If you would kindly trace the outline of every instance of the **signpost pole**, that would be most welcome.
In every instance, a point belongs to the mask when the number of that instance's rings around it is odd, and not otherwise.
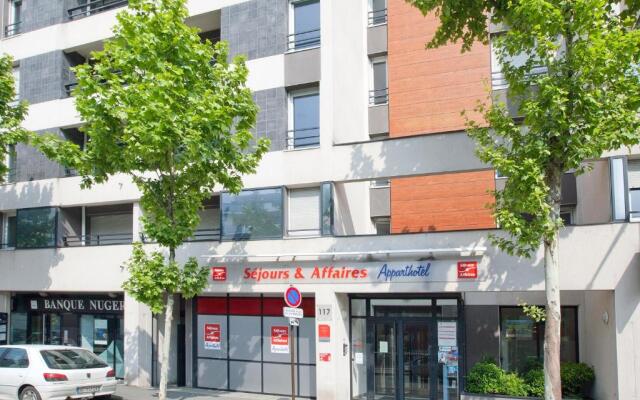
[[[291,325],[290,338],[291,352],[290,350],[291,358],[291,396],[292,400],[296,400],[296,394],[295,371],[295,326]]]

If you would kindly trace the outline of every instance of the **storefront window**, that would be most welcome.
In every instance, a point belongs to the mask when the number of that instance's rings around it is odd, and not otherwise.
[[[23,209],[17,210],[17,217],[16,248],[38,248],[55,247],[56,244],[57,208],[33,208],[31,209]]]
[[[227,240],[279,238],[283,236],[283,199],[282,188],[273,188],[275,189],[246,190],[237,195],[222,193],[222,239]]]
[[[500,339],[501,345],[501,366],[508,371],[524,372],[543,361],[544,327],[544,322],[538,323],[526,315],[520,307],[502,307],[500,311],[501,327]],[[561,337],[561,362],[578,362],[577,351],[577,309],[573,307],[562,307]]]

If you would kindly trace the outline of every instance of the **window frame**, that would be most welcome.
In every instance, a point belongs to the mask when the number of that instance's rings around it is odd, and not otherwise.
[[[305,31],[298,33],[295,32],[295,10],[296,6],[302,5],[305,3],[316,3],[321,4],[321,0],[289,0],[288,19],[288,29],[287,52],[294,52],[317,48],[321,47],[322,27],[321,8],[319,17],[320,21],[318,33],[317,43],[298,47],[295,37],[298,34],[303,34]],[[313,30],[305,32],[315,32]],[[311,38],[313,41],[315,38]]]
[[[17,221],[16,210],[12,211],[6,211],[2,213],[2,246],[0,246],[1,250],[15,250],[15,237],[13,243],[9,242],[10,217],[16,219],[16,226],[14,229],[14,235],[16,235],[17,225]],[[10,244],[14,244],[11,247]]]
[[[370,72],[369,77],[369,106],[380,106],[389,104],[389,93],[388,89],[389,84],[388,67],[388,55],[381,55],[379,56],[371,57],[370,59],[369,68]],[[376,64],[382,64],[385,63],[385,83],[386,83],[384,88],[376,89],[375,84],[375,68]],[[376,102],[378,97],[383,97],[384,100],[380,102]],[[382,92],[382,94],[378,94],[378,92]]]
[[[49,249],[58,247],[59,231],[59,208],[50,206],[44,206],[38,207],[16,209],[16,238],[15,249],[23,249],[27,250],[38,249]],[[20,227],[18,215],[20,211],[27,210],[38,210],[41,209],[51,209],[55,211],[54,222],[54,232],[53,245],[49,246],[44,246],[26,247],[18,246],[19,239],[20,235]]]
[[[610,190],[611,218],[611,222],[625,222],[629,220],[630,214],[628,174],[627,163],[627,156],[615,156],[609,158],[609,168]],[[619,219],[616,215],[616,205],[617,187],[614,181],[614,164],[617,160],[621,160],[622,170],[621,172],[622,176],[622,194],[624,202],[624,217]]]
[[[292,90],[287,93],[287,127],[286,150],[297,150],[312,149],[320,147],[321,141],[321,107],[320,88],[316,85],[302,89]],[[305,145],[296,147],[295,142],[295,135],[296,131],[295,126],[295,99],[301,97],[308,97],[318,95],[318,127],[304,128],[309,130],[314,129],[318,129],[318,144]]]
[[[380,26],[388,24],[388,0],[384,0],[386,6],[382,9],[374,10],[373,6],[374,0],[368,0],[368,10],[367,27],[373,27]],[[385,19],[381,22],[375,22],[378,18]],[[376,16],[376,13],[379,13],[382,12],[382,16]]]
[[[281,192],[281,205],[282,205],[280,218],[281,230],[279,236],[260,237],[256,238],[249,236],[248,237],[242,236],[233,236],[235,237],[225,236],[224,225],[224,207],[223,196],[232,194],[228,191],[220,192],[220,242],[239,241],[264,240],[280,240],[285,237],[286,221],[286,188],[283,186],[273,186],[271,187],[265,187],[244,189],[239,193],[246,192],[269,190],[279,189]]]
[[[286,222],[285,237],[290,238],[299,238],[318,237],[322,236],[322,224],[323,220],[322,215],[322,184],[317,186],[312,186],[298,187],[286,188]],[[291,234],[290,225],[292,219],[291,197],[291,192],[303,190],[315,190],[317,191],[318,197],[318,213],[317,217],[318,221],[318,228],[315,233],[303,234]],[[314,231],[313,229],[304,229],[303,232],[309,232]]]

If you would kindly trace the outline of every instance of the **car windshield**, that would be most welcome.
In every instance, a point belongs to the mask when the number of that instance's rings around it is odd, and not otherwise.
[[[79,349],[58,349],[56,350],[42,350],[41,354],[48,367],[52,369],[60,369],[64,370],[77,369],[102,368],[107,367],[107,364],[90,351]]]

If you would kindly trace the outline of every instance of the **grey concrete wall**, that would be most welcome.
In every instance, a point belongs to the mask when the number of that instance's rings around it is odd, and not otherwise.
[[[285,54],[285,86],[290,87],[305,85],[317,82],[319,82],[321,77],[321,53],[320,48],[312,48]]]
[[[390,216],[390,187],[371,187],[370,190],[370,209],[371,217],[386,217]]]
[[[22,2],[22,19],[21,32],[26,32],[36,30],[48,26],[61,23],[65,20],[66,10],[66,5],[64,0],[27,0]]]
[[[284,53],[287,47],[288,23],[288,2],[283,0],[253,0],[221,9],[221,39],[229,42],[230,57],[240,54],[245,54],[250,60]]]
[[[367,46],[368,56],[374,56],[379,55],[387,53],[387,24],[383,25],[379,25],[368,28],[367,32]]]
[[[496,305],[465,305],[466,341],[466,363],[468,370],[485,356],[493,357],[499,363],[499,327],[500,323],[499,318],[499,307]]]
[[[16,145],[16,168],[15,181],[19,182],[55,178],[65,176],[65,172],[64,167],[55,162],[50,160],[40,152],[33,147],[23,144]],[[62,131],[59,129],[48,131],[63,137]]]
[[[259,112],[257,118],[255,132],[255,137],[268,137],[271,141],[270,151],[278,151],[286,149],[287,127],[287,94],[285,88],[275,88],[254,92],[253,97],[259,108]]]
[[[62,98],[64,93],[63,82],[63,74],[67,73],[68,63],[62,51],[54,51],[20,60],[20,98],[27,101],[31,104],[43,102]]]
[[[384,135],[389,133],[389,112],[388,103],[383,105],[374,105],[369,107],[368,112],[369,134],[370,136]]]
[[[611,199],[610,178],[609,165],[608,160],[598,160],[591,163],[592,169],[584,174],[577,176],[576,180],[577,196],[578,200],[576,208],[576,224],[584,224],[607,223],[612,219],[611,210]]]

